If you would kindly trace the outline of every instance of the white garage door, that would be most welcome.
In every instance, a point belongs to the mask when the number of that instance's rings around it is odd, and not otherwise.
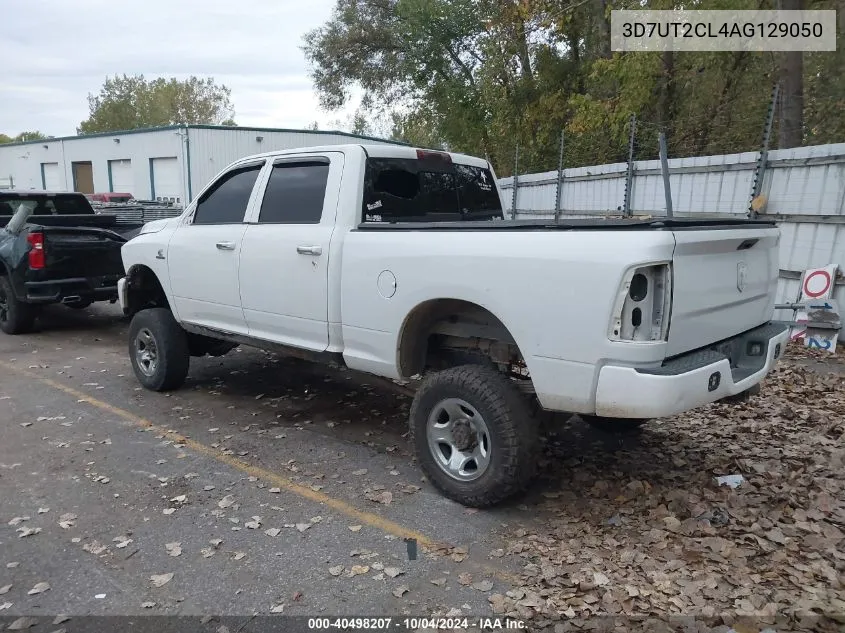
[[[63,191],[64,189],[62,182],[61,174],[58,163],[42,163],[42,173],[44,189],[48,191]]]
[[[121,160],[113,160],[109,161],[109,167],[111,192],[135,194],[134,178],[131,160],[127,159]]]
[[[165,199],[182,202],[182,189],[180,181],[179,165],[176,157],[168,157],[166,158],[153,158],[151,172],[153,197],[158,200]]]

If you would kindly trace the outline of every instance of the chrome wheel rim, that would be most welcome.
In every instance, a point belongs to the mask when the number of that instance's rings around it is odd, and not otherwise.
[[[158,354],[156,341],[151,331],[146,328],[142,328],[136,335],[134,343],[136,365],[145,376],[153,376],[156,371],[158,363]]]
[[[488,428],[483,418],[475,408],[463,399],[451,398],[440,401],[432,410],[427,421],[427,435],[428,445],[435,462],[442,471],[450,477],[458,481],[472,481],[482,476],[490,465],[491,451],[491,440]]]

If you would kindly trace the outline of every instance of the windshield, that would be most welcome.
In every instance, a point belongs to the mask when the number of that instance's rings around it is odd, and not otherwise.
[[[501,201],[490,170],[486,168],[431,160],[382,158],[368,158],[366,170],[362,216],[364,222],[433,222],[499,219],[503,217]]]
[[[94,212],[84,195],[72,194],[40,195],[15,194],[13,195],[0,195],[0,215],[13,215],[23,202],[27,208],[32,208],[31,215],[90,215]]]

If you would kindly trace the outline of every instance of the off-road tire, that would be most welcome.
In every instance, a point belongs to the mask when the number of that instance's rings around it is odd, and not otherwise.
[[[524,491],[536,474],[539,445],[539,433],[537,421],[531,414],[530,403],[509,378],[492,368],[478,365],[464,365],[432,374],[424,379],[415,395],[410,412],[410,427],[412,444],[421,467],[432,484],[445,496],[466,506],[480,508],[494,506]],[[491,461],[483,475],[473,481],[459,481],[444,473],[437,464],[428,444],[427,429],[429,415],[439,402],[449,398],[460,398],[473,406],[483,418],[489,430],[491,445]]]
[[[17,335],[31,331],[37,315],[37,307],[17,299],[8,277],[0,275],[0,330],[9,335]]]
[[[174,318],[171,312],[165,308],[143,309],[133,316],[129,330],[129,347],[130,361],[138,381],[146,388],[153,391],[165,391],[177,389],[183,385],[187,375],[190,363],[187,334]],[[157,363],[152,375],[148,375],[141,369],[136,353],[136,339],[141,331],[149,332],[154,339],[157,356]]]
[[[645,419],[614,418],[588,415],[580,415],[581,418],[592,427],[604,433],[612,435],[633,435],[638,433],[642,430],[642,426],[649,420]]]

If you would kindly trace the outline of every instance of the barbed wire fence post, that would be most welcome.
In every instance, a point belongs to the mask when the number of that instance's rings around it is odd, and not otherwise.
[[[630,121],[630,132],[628,154],[627,168],[623,208],[623,216],[628,217],[632,216],[631,202],[633,191],[634,169],[634,153],[636,134],[636,114],[631,114]]]
[[[554,217],[555,222],[558,222],[561,214],[561,207],[562,193],[564,181],[564,131],[562,128],[560,136],[560,141],[559,156],[557,178],[555,200]]]
[[[659,152],[664,189],[666,209],[666,216],[670,218],[674,217],[668,160],[668,154],[665,130],[659,131]]]
[[[768,154],[775,117],[780,91],[780,84],[779,82],[774,85],[771,96],[764,127],[763,137],[760,150],[755,168],[749,205],[748,210],[748,217],[755,218],[758,216],[759,212],[765,205],[765,200],[761,195],[766,170],[768,161]]]

